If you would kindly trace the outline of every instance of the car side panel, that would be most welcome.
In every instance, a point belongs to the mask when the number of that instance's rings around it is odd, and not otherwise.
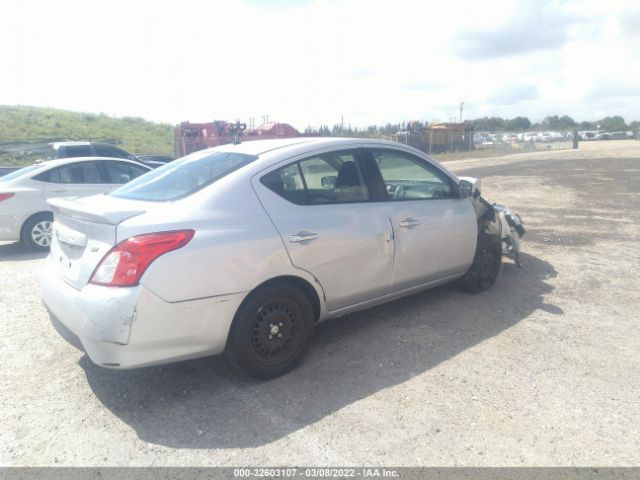
[[[23,179],[18,183],[6,185],[2,185],[2,191],[15,192],[15,196],[3,201],[0,205],[0,240],[7,241],[19,241],[22,227],[28,218],[37,213],[45,211],[50,211],[50,207],[46,203],[42,195],[42,184],[28,179]]]
[[[322,289],[312,276],[303,271],[293,267],[277,232],[259,203],[248,180],[234,182],[219,181],[214,188],[172,204],[167,204],[166,208],[128,219],[117,227],[117,237],[118,241],[140,233],[184,229],[194,229],[196,234],[189,244],[177,251],[167,253],[154,261],[142,277],[141,283],[165,301],[175,302],[251,291],[262,283],[272,278],[287,275],[297,276],[309,282],[317,291],[319,298],[323,298]],[[226,272],[222,276],[215,272]]]

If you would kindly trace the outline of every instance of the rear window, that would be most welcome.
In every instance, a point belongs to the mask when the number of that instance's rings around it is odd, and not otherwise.
[[[22,176],[29,173],[39,169],[43,167],[42,165],[32,165],[22,168],[21,168],[1,177],[0,178],[0,182],[6,182]]]
[[[131,156],[125,151],[116,147],[107,146],[103,145],[93,145],[97,156],[106,157],[122,158],[126,159]]]
[[[89,145],[76,145],[72,146],[68,146],[60,147],[59,152],[64,149],[63,155],[59,155],[59,158],[67,158],[84,157],[88,157],[92,156],[91,149]]]
[[[211,152],[196,152],[158,168],[134,180],[112,192],[111,195],[120,198],[149,201],[170,201],[185,197],[211,184],[238,169],[256,160],[258,157],[239,153]]]

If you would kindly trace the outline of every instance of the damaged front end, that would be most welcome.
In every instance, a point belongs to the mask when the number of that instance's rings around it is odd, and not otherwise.
[[[494,210],[498,213],[502,226],[502,232],[501,236],[503,243],[503,250],[504,254],[511,256],[518,267],[521,267],[520,256],[520,242],[526,231],[522,223],[524,223],[519,215],[506,206],[499,204],[493,204]]]
[[[489,202],[481,196],[480,187],[480,180],[470,177],[461,177],[461,179],[471,184],[472,188],[471,196],[478,223],[478,231],[479,235],[498,235],[502,241],[503,249],[503,254],[511,257],[519,268],[521,267],[520,256],[520,242],[526,231],[524,227],[524,222],[520,216],[504,205]]]

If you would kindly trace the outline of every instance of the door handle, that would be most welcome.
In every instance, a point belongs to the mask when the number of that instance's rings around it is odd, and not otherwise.
[[[408,218],[399,222],[400,227],[411,227],[419,225],[421,223],[417,220],[412,218]]]
[[[289,237],[289,241],[295,243],[314,240],[318,238],[319,236],[318,234],[311,232],[299,232],[298,234],[292,235]]]
[[[50,192],[55,193],[63,193],[68,191],[65,189],[60,189],[58,190],[53,190]]]

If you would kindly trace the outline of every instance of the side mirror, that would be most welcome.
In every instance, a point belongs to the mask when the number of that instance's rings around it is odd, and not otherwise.
[[[459,195],[460,193],[460,198],[467,198],[471,196],[473,191],[473,185],[470,181],[466,180],[460,180],[458,185]]]
[[[321,184],[324,189],[334,189],[336,184],[337,176],[325,176],[321,178]]]

